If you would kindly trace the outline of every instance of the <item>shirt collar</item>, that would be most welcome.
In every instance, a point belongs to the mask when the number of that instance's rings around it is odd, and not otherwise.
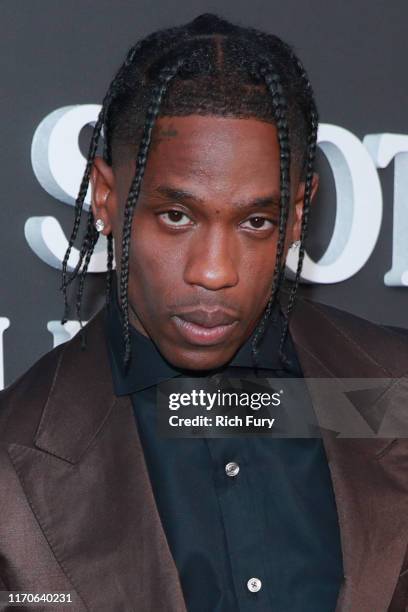
[[[177,376],[184,376],[195,377],[197,373],[180,369],[171,365],[159,351],[154,342],[137,330],[134,326],[130,325],[130,331],[132,359],[126,372],[123,366],[122,312],[117,298],[116,281],[113,281],[110,302],[107,306],[105,323],[109,357],[112,371],[114,388],[116,395],[125,395],[136,392]],[[283,369],[278,350],[283,321],[283,316],[280,306],[277,304],[271,314],[259,351],[259,367],[268,370],[279,370]],[[227,367],[233,367],[254,368],[251,353],[251,343],[253,333],[235,354],[232,360],[217,372]],[[288,333],[285,354],[290,358],[295,357],[292,372],[293,376],[301,376],[292,341]],[[204,373],[209,376],[216,370]]]

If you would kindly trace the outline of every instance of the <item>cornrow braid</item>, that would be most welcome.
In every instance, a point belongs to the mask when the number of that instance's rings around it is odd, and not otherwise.
[[[88,188],[91,171],[96,152],[103,123],[104,113],[104,107],[103,105],[94,128],[89,148],[88,157],[84,173],[77,198],[75,203],[74,224],[62,265],[62,283],[61,288],[64,295],[64,312],[61,323],[63,324],[67,321],[69,314],[69,309],[67,291],[67,268],[69,257],[77,236],[80,225],[82,209]],[[81,259],[78,263],[70,280],[72,280],[78,271],[82,262]],[[82,248],[80,252],[85,251]]]
[[[107,266],[106,289],[106,303],[109,304],[111,299],[112,276],[114,255],[113,246],[113,237],[111,232],[107,237]]]
[[[76,302],[76,312],[80,325],[81,333],[82,345],[83,349],[87,341],[82,331],[83,325],[82,321],[81,314],[82,297],[85,279],[87,272],[90,260],[96,243],[99,237],[99,235],[93,224],[92,225],[90,230],[91,236],[89,239],[89,248],[85,256],[84,264],[80,273],[79,277],[79,281]]]
[[[75,204],[74,224],[62,264],[62,283],[60,288],[63,292],[64,298],[64,313],[60,324],[65,324],[69,316],[68,287],[77,276],[85,259],[86,265],[82,271],[76,299],[76,310],[80,325],[82,330],[82,322],[80,316],[84,280],[94,248],[99,236],[94,227],[94,219],[92,208],[89,208],[85,233],[79,254],[78,262],[68,278],[67,270],[69,257],[78,234],[85,199],[89,185],[91,172],[108,111],[112,100],[117,94],[123,83],[123,74],[133,60],[135,54],[139,49],[144,41],[140,41],[130,49],[124,62],[108,89],[102,103],[101,109],[94,127],[89,147],[86,165]],[[113,257],[113,251],[111,242],[111,255],[108,251],[107,285],[110,285]],[[105,138],[104,149],[104,157],[110,153]]]
[[[309,216],[311,204],[312,185],[314,169],[314,165],[316,152],[317,126],[317,118],[314,118],[315,126],[310,136],[310,141],[307,164],[305,184],[305,189],[301,225],[300,242],[297,265],[295,276],[292,286],[289,293],[289,297],[285,315],[285,320],[280,341],[280,354],[282,352],[288,329],[290,313],[293,311],[296,296],[301,274],[305,252],[305,242],[307,234]]]
[[[289,295],[280,342],[280,346],[279,351],[282,359],[284,345],[288,332],[290,315],[293,310],[300,280],[305,252],[305,243],[307,234],[310,209],[311,205],[312,190],[314,170],[316,154],[318,128],[319,122],[317,109],[314,100],[313,92],[311,84],[303,65],[297,57],[292,54],[292,58],[296,65],[300,75],[304,82],[309,95],[310,104],[309,113],[310,133],[309,133],[307,150],[304,195],[302,214],[299,251],[296,271],[295,276]]]
[[[163,68],[158,79],[158,83],[154,88],[151,103],[146,115],[146,121],[137,159],[137,169],[130,188],[124,211],[124,222],[122,240],[122,250],[120,276],[120,304],[122,309],[123,321],[123,333],[125,349],[124,360],[124,366],[127,367],[130,361],[131,355],[131,348],[129,322],[128,289],[129,271],[129,259],[131,228],[134,209],[136,205],[142,181],[144,175],[153,128],[160,109],[161,102],[169,83],[177,73],[185,60],[179,58],[173,66]]]
[[[271,296],[261,319],[255,331],[252,341],[252,356],[256,372],[259,365],[258,352],[258,346],[264,335],[267,322],[271,314],[273,306],[278,298],[284,270],[282,263],[284,252],[288,214],[290,203],[290,155],[289,132],[287,118],[287,105],[279,76],[270,63],[264,63],[259,68],[259,73],[264,80],[271,95],[274,109],[280,152],[280,198],[279,221],[279,232],[274,272],[272,281]]]

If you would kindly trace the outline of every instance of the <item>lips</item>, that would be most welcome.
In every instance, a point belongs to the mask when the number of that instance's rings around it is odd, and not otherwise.
[[[219,344],[225,341],[231,333],[233,333],[239,320],[234,316],[226,311],[221,309],[209,310],[199,309],[176,313],[172,318],[178,330],[187,342],[191,344],[202,345],[210,345]]]
[[[221,309],[214,310],[196,309],[198,310],[181,312],[176,315],[186,321],[208,328],[212,328],[217,326],[230,324],[237,320],[237,318],[233,316],[226,311]]]

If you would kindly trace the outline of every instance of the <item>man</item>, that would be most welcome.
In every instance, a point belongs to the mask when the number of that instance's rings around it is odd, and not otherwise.
[[[107,304],[73,340],[47,354],[2,395],[1,418],[0,576],[4,590],[43,593],[69,592],[74,602],[67,610],[175,611],[400,612],[408,608],[407,514],[407,444],[394,437],[338,438],[330,430],[313,439],[274,439],[262,437],[172,438],[158,435],[155,419],[157,387],[162,381],[218,375],[316,379],[371,378],[403,380],[408,364],[404,338],[392,331],[326,306],[295,298],[301,269],[310,205],[319,181],[313,171],[318,118],[308,77],[293,51],[276,37],[228,23],[212,15],[203,15],[184,26],[155,33],[133,47],[107,91],[95,129],[75,211],[74,227],[62,269],[67,320],[69,303],[67,288],[79,276],[76,305],[79,318],[85,274],[100,232],[108,238]],[[393,384],[364,404],[366,415],[376,415],[379,404],[385,414],[403,401],[403,385]],[[91,179],[92,203],[76,269],[68,276],[67,263],[79,230],[83,201]],[[287,293],[282,288],[286,255],[290,245],[300,243],[297,274]],[[313,395],[313,407],[318,414],[328,400]],[[95,155],[102,129],[105,138],[103,158]]]

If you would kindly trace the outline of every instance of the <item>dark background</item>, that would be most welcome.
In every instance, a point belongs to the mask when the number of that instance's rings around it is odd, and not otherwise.
[[[28,217],[35,215],[56,215],[68,235],[71,229],[73,208],[57,202],[41,188],[32,170],[30,152],[33,134],[40,121],[54,109],[71,104],[100,103],[108,84],[130,46],[139,38],[156,29],[182,23],[204,12],[213,12],[242,24],[258,27],[277,34],[292,44],[306,65],[314,87],[322,121],[346,127],[361,139],[368,133],[389,132],[407,134],[408,87],[406,74],[408,6],[407,0],[359,0],[352,2],[319,0],[275,2],[271,0],[205,2],[179,0],[173,4],[163,0],[140,1],[114,0],[36,0],[2,0],[0,25],[1,97],[1,178],[2,192],[0,218],[2,272],[0,300],[0,316],[9,318],[11,322],[3,337],[5,384],[10,384],[41,355],[52,348],[52,336],[47,330],[47,321],[62,318],[62,296],[59,292],[60,273],[43,262],[32,252],[24,237],[24,224]],[[384,200],[384,217],[380,237],[373,254],[363,269],[349,280],[333,285],[303,286],[302,291],[316,299],[378,322],[407,327],[408,289],[385,287],[383,278],[391,263],[393,169],[391,165],[380,173]],[[322,174],[322,187],[309,233],[321,225],[329,237],[336,206],[331,175],[328,165],[320,154],[319,168]],[[92,275],[88,280],[87,306],[83,318],[89,317],[103,302],[104,275]],[[309,254],[316,257],[319,247],[311,240]]]

